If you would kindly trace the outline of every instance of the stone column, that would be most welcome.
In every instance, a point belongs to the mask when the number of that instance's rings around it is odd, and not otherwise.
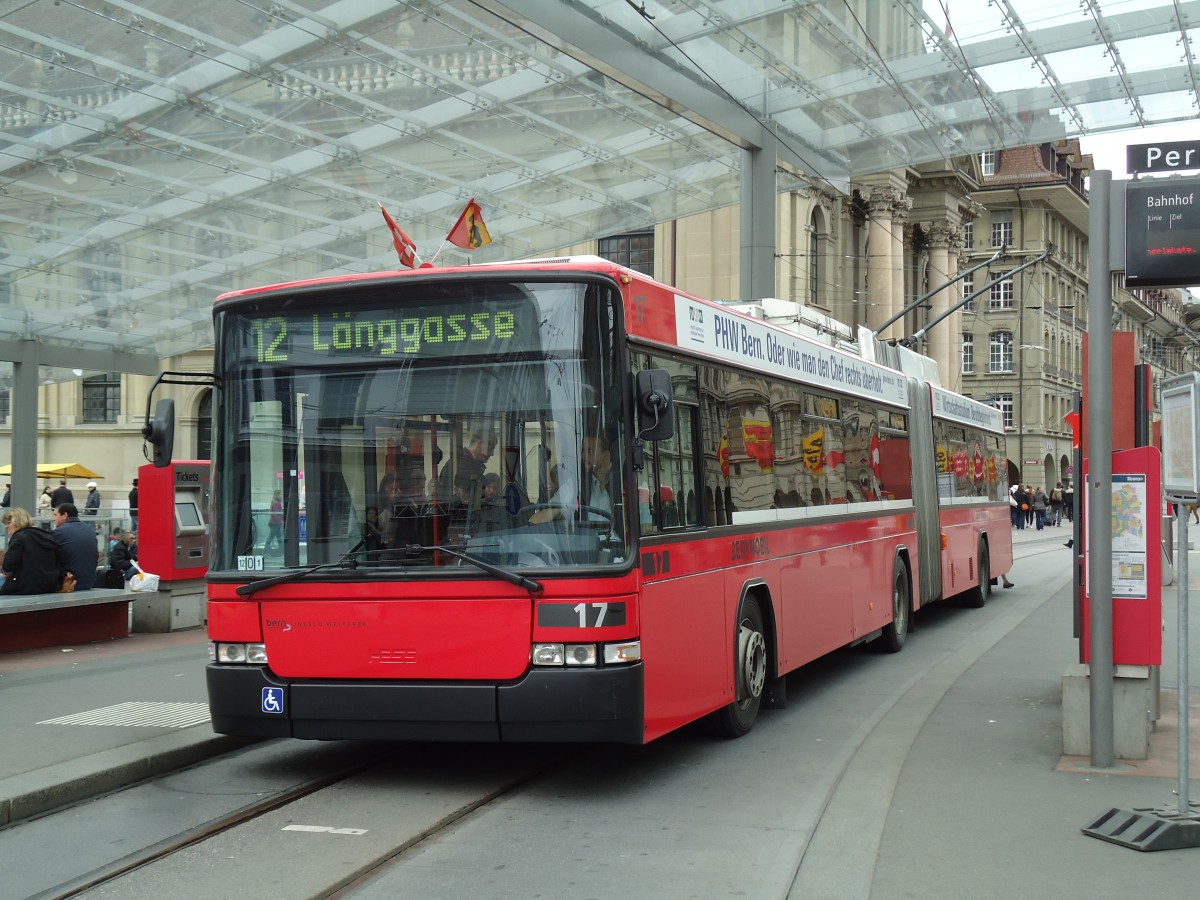
[[[875,330],[903,308],[903,221],[912,202],[897,189],[885,187],[872,187],[868,199],[867,290],[867,325]],[[879,337],[903,337],[903,322],[897,322]]]
[[[937,362],[943,385],[948,387],[955,381],[958,367],[956,348],[961,345],[961,337],[955,340],[959,326],[959,313],[951,315],[931,329],[926,336],[926,354]],[[955,233],[945,221],[929,223],[926,228],[929,243],[930,260],[928,282],[930,291],[957,275],[957,254],[950,254],[950,247]],[[927,312],[926,322],[931,322],[943,314],[959,300],[958,284],[940,290],[930,298],[931,307]],[[955,260],[953,273],[950,269],[952,256]]]
[[[892,211],[892,224],[890,264],[892,272],[891,279],[891,293],[888,317],[898,314],[906,306],[906,293],[905,262],[906,258],[905,227],[913,200],[896,190]],[[907,333],[902,319],[891,331],[902,337]]]

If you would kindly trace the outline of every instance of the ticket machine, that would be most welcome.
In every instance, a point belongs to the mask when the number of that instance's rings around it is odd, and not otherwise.
[[[161,468],[151,464],[139,467],[139,564],[145,571],[155,573],[166,582],[194,578],[203,578],[209,566],[210,462],[201,460],[173,461]]]

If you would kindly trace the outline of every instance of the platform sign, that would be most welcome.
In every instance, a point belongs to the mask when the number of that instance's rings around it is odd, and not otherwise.
[[[1151,144],[1127,145],[1127,170],[1128,174],[1175,171],[1186,169],[1200,169],[1200,141],[1185,141]]]
[[[1200,177],[1131,180],[1125,187],[1126,237],[1125,283],[1127,287],[1186,287],[1200,283]]]
[[[1200,496],[1200,435],[1200,373],[1192,372],[1165,381],[1161,388],[1162,432],[1162,477],[1164,494],[1170,499],[1179,502],[1191,502]]]

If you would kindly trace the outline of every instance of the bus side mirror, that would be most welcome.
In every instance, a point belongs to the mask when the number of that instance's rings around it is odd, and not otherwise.
[[[670,374],[664,369],[645,369],[636,372],[636,388],[638,415],[638,437],[642,440],[658,441],[671,438],[674,433],[674,421]]]
[[[143,438],[150,443],[153,451],[152,462],[158,468],[166,467],[171,461],[173,452],[174,424],[174,401],[169,398],[159,399],[156,405],[153,419],[148,418],[142,429]]]

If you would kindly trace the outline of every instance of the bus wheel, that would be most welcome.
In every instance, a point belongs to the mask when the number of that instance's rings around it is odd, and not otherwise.
[[[760,707],[767,674],[767,649],[762,616],[757,600],[748,596],[743,602],[739,624],[735,661],[737,699],[714,714],[713,722],[719,734],[728,737],[740,737],[751,730]]]
[[[980,608],[984,607],[990,595],[991,591],[990,560],[986,543],[981,541],[979,546],[977,570],[979,577],[979,585],[967,593],[966,601],[968,606],[974,608]]]
[[[903,648],[909,628],[911,613],[911,594],[906,566],[902,561],[897,559],[893,579],[893,621],[883,628],[879,643],[882,650],[891,653],[899,652]]]

